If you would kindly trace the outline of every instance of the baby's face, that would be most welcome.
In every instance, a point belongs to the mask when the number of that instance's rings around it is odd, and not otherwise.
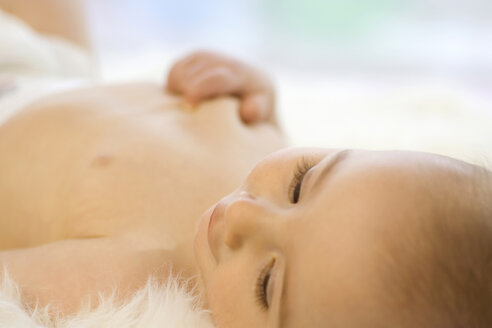
[[[277,152],[258,164],[241,187],[204,214],[198,227],[195,243],[195,251],[206,291],[207,302],[219,327],[362,327],[385,326],[392,315],[388,305],[380,301],[391,284],[382,267],[387,259],[386,240],[398,240],[398,235],[416,229],[412,222],[419,218],[430,216],[440,197],[434,197],[454,187],[453,177],[460,176],[464,163],[435,155],[407,152],[385,152],[298,149]]]

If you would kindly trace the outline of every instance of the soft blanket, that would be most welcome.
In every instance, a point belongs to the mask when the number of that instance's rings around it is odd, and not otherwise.
[[[132,298],[125,302],[117,302],[112,296],[106,297],[100,296],[100,305],[92,310],[86,308],[69,317],[50,315],[50,308],[28,308],[23,305],[22,295],[20,287],[5,273],[0,286],[0,328],[92,328],[96,327],[107,328],[199,328],[212,328],[209,313],[199,307],[197,300],[185,290],[177,277],[170,278],[166,284],[160,285],[154,279],[150,278],[145,286],[134,294]]]

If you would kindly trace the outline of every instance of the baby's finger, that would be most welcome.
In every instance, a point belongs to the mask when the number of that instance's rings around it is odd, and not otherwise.
[[[167,85],[167,89],[172,92],[180,93],[183,92],[189,77],[195,71],[205,65],[200,52],[196,52],[176,62],[171,68],[168,74]]]
[[[218,66],[206,70],[194,77],[188,82],[184,91],[185,98],[192,103],[196,103],[202,100],[216,96],[226,94],[235,94],[239,91],[241,84],[241,77],[236,74],[226,67],[222,66]]]
[[[244,96],[240,108],[240,114],[241,118],[245,123],[250,124],[256,123],[264,121],[268,121],[272,118],[273,112],[273,100],[271,96],[267,94],[263,93],[252,93]]]

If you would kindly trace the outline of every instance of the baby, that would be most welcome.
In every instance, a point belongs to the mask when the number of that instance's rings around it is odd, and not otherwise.
[[[255,162],[284,145],[275,120],[274,95],[270,82],[260,73],[239,61],[211,53],[197,52],[175,63],[169,75],[167,87],[174,95],[163,92],[159,85],[139,84],[87,88],[41,99],[29,105],[0,126],[0,260],[19,284],[28,303],[48,304],[68,315],[78,309],[85,297],[117,289],[123,299],[142,286],[151,274],[164,281],[171,266],[185,278],[201,277],[197,290],[202,294],[218,328],[265,327],[492,327],[492,284],[492,176],[486,169],[441,156],[409,152],[375,152],[354,150],[288,149],[271,154],[256,165],[243,184],[231,194]],[[199,213],[222,198],[199,218]]]

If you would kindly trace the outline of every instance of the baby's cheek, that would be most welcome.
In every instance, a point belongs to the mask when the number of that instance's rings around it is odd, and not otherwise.
[[[231,265],[227,268],[219,268],[214,276],[209,281],[207,288],[207,294],[208,302],[215,323],[218,328],[222,328],[263,327],[264,323],[259,315],[259,310],[255,304],[253,289],[247,281],[244,268],[239,265]]]
[[[207,290],[208,303],[215,323],[217,327],[233,327],[234,322],[238,323],[239,315],[237,305],[240,301],[241,296],[235,284],[241,283],[236,280],[236,282],[232,281],[227,275],[216,275],[209,283]]]

